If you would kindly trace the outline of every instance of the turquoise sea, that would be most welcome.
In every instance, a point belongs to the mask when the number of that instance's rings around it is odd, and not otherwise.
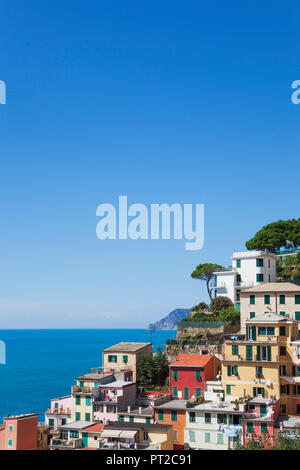
[[[137,341],[142,342],[151,341],[150,332],[143,329],[98,329],[86,330],[0,330],[0,339],[6,343],[6,365],[0,365],[0,420],[9,413],[11,415],[32,412],[39,413],[39,421],[44,421],[44,413],[50,403],[49,399],[70,394],[70,390],[77,376],[89,372],[89,368],[102,366],[102,349],[106,348],[121,341]],[[176,337],[176,331],[155,331],[152,336],[154,351],[159,346],[163,347],[167,339]]]

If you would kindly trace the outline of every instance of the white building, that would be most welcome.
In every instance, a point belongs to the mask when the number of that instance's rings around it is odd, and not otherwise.
[[[71,395],[57,398],[51,400],[50,408],[46,411],[45,416],[45,422],[49,427],[50,431],[55,431],[61,426],[67,424],[71,422],[71,402],[72,404]]]
[[[185,448],[200,450],[225,450],[232,449],[237,441],[242,442],[243,437],[242,414],[243,405],[237,407],[234,404],[220,401],[218,404],[212,402],[199,405],[186,410],[186,426],[184,432],[184,436]]]
[[[214,273],[214,282],[211,287],[212,293],[215,293],[215,297],[221,296],[225,296],[230,298],[237,309],[240,309],[240,294],[241,290],[247,288],[258,285],[263,282],[276,282],[276,254],[264,251],[247,251],[245,252],[234,252],[232,258],[232,269],[227,271],[218,271]]]

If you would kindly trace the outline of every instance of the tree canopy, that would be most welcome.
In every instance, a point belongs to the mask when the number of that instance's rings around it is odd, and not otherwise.
[[[151,389],[163,388],[166,384],[166,380],[168,379],[169,371],[168,363],[166,355],[159,347],[156,353],[157,354],[147,355],[140,358],[137,368],[137,376],[138,374],[137,384],[139,388],[144,390]]]
[[[217,264],[211,263],[206,263],[202,264],[199,264],[196,268],[191,274],[192,279],[198,279],[206,282],[207,291],[211,301],[212,301],[211,290],[209,286],[209,282],[211,281],[214,272],[220,270],[220,271],[225,270],[225,268]]]
[[[300,218],[298,219],[290,219],[285,221],[281,220],[274,222],[264,226],[249,240],[245,244],[247,249],[251,250],[254,249],[267,249],[273,251],[280,248],[284,246],[288,246],[297,247],[300,243]]]

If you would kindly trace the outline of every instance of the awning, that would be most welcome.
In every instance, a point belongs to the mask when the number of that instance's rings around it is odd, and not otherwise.
[[[118,430],[107,429],[102,431],[100,437],[103,438],[117,438],[122,433],[120,432],[122,431]]]
[[[299,384],[300,382],[300,377],[293,377],[283,376],[285,377],[281,377],[281,381],[282,380],[288,383],[293,384]]]
[[[137,432],[137,431],[128,430],[126,431],[122,431],[119,437],[122,438],[134,438]]]

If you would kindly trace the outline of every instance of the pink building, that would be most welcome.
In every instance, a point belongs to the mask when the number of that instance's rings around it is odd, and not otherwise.
[[[45,422],[49,427],[49,431],[56,431],[59,426],[67,424],[71,421],[71,404],[72,406],[71,395],[67,396],[61,397],[51,400],[50,408],[46,411],[45,416]]]
[[[243,420],[243,424],[244,444],[247,444],[251,439],[255,442],[259,442],[271,445],[274,444],[275,421],[280,411],[280,406],[279,401],[274,398],[269,399],[261,398],[253,398],[246,403],[244,407]]]
[[[13,416],[8,416],[3,419],[3,424],[0,429],[0,450],[37,450],[37,443],[38,439],[37,435],[38,423],[38,414],[23,414],[25,415]]]
[[[136,398],[136,383],[126,381],[117,380],[104,384],[102,384],[93,390],[93,401],[94,421],[102,423],[106,423],[109,421],[118,421],[118,413],[126,408],[130,405],[134,405]]]

